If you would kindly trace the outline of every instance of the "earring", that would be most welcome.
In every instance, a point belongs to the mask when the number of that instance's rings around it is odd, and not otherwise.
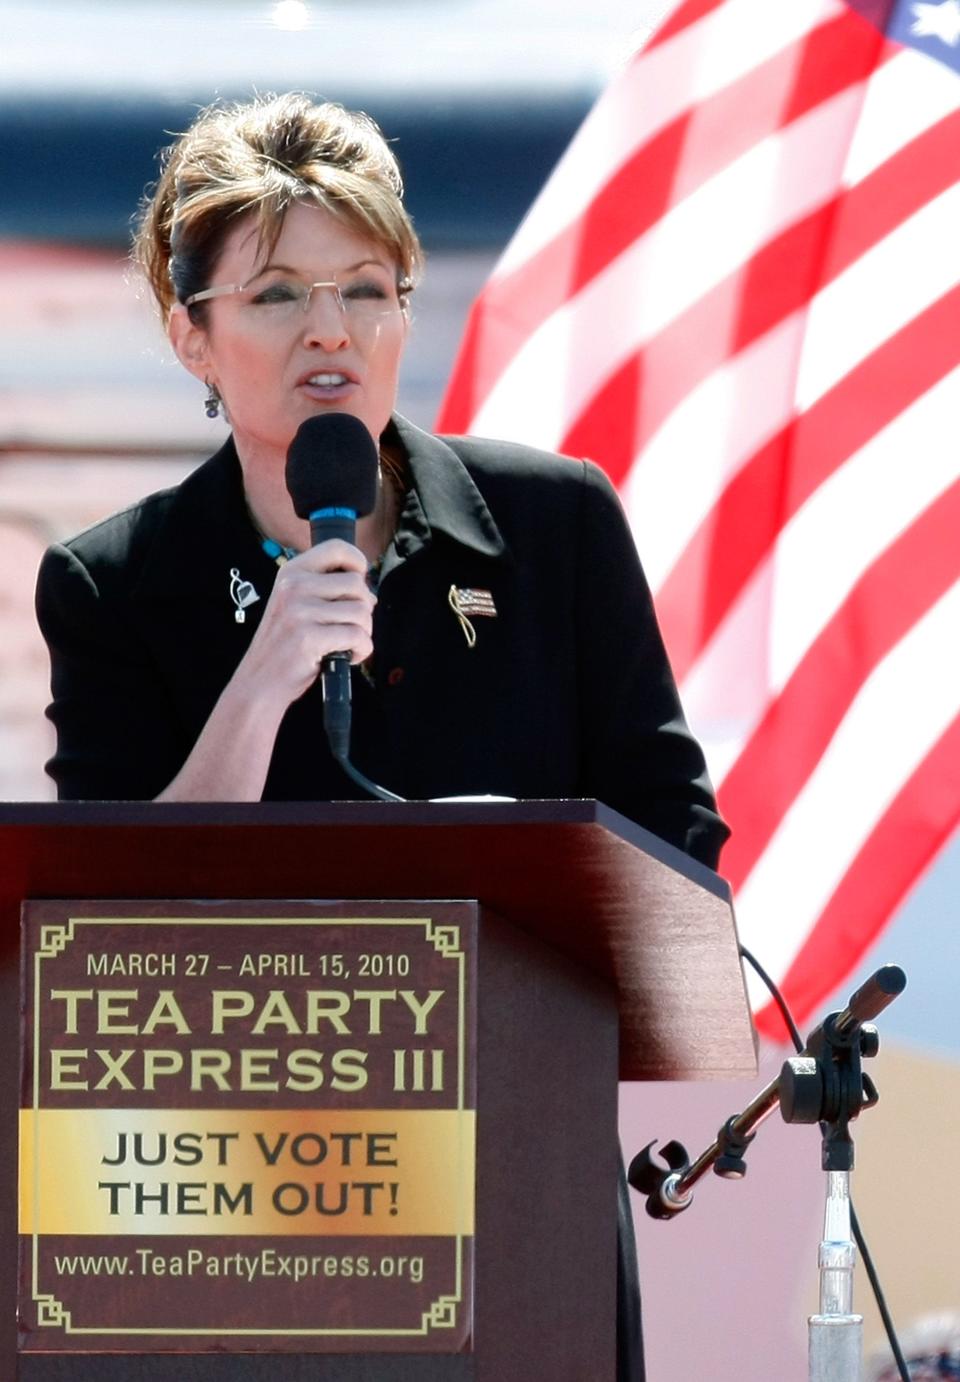
[[[206,416],[210,419],[214,419],[218,416],[222,399],[215,385],[206,380],[208,390],[204,405]]]

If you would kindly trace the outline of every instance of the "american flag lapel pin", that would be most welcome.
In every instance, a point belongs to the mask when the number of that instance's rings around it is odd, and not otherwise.
[[[492,594],[489,590],[451,585],[448,595],[448,602],[457,617],[469,648],[474,648],[477,638],[472,620],[477,617],[497,617],[497,611]]]

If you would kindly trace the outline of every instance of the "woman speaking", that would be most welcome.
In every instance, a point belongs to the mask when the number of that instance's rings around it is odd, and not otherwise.
[[[324,740],[318,669],[329,654],[348,652],[352,665],[352,760],[363,774],[407,799],[485,793],[521,798],[595,797],[712,867],[727,832],[717,813],[701,751],[686,727],[632,539],[613,489],[595,466],[504,442],[427,435],[393,412],[421,250],[402,202],[397,164],[375,125],[365,117],[297,95],[207,110],[169,151],[160,180],[141,217],[134,254],[150,282],[177,358],[203,387],[207,413],[223,410],[233,432],[223,447],[178,487],[152,496],[47,553],[38,580],[38,613],[52,659],[52,706],[58,748],[48,766],[61,798],[185,801],[338,800],[360,794]],[[296,511],[285,481],[287,454],[303,423],[333,412],[361,422],[378,454],[373,506],[356,524],[355,540],[312,542],[309,522]]]
[[[153,496],[47,553],[40,575],[37,609],[52,656],[52,707],[58,747],[49,767],[62,799],[343,800],[360,794],[332,757],[319,727],[317,669],[326,654],[347,650],[354,664],[352,758],[367,776],[407,798],[487,793],[518,797],[596,797],[713,867],[724,836],[699,749],[686,727],[629,530],[612,488],[594,466],[496,441],[429,436],[393,413],[420,252],[394,158],[373,122],[337,106],[288,96],[205,112],[170,151],[158,186],[143,212],[135,246],[179,359],[205,389],[202,407],[224,410],[233,432],[226,444],[179,487]],[[286,452],[303,421],[331,411],[359,418],[380,450],[375,504],[357,524],[356,541],[311,545],[309,523],[297,516],[285,483]]]

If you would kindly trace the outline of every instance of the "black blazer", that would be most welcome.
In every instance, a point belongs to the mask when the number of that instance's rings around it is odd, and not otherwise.
[[[718,816],[700,750],[685,724],[634,545],[615,492],[597,467],[518,446],[469,438],[436,438],[397,417],[390,427],[408,455],[412,485],[380,578],[372,665],[354,670],[352,759],[367,776],[408,798],[487,792],[517,797],[596,797],[712,866],[727,831]],[[276,574],[247,516],[237,455],[231,441],[178,487],[152,496],[46,553],[40,572],[36,607],[52,658],[52,717],[59,745],[48,766],[62,799],[150,799],[178,772],[259,623]],[[290,707],[278,735],[263,799],[336,800],[360,795],[325,747],[318,686]],[[472,647],[450,602],[450,589],[489,592],[496,614],[471,616],[477,643]],[[230,593],[232,571],[260,596],[238,624]]]

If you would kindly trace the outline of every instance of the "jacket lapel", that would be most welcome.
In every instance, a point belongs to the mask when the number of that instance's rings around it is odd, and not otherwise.
[[[250,644],[276,577],[276,565],[263,553],[245,507],[240,468],[231,439],[221,450],[186,479],[172,497],[169,508],[159,524],[130,598],[140,632],[168,679],[175,699],[189,723],[203,722]],[[241,581],[251,584],[260,598],[245,609],[243,622],[238,622],[230,585]]]

